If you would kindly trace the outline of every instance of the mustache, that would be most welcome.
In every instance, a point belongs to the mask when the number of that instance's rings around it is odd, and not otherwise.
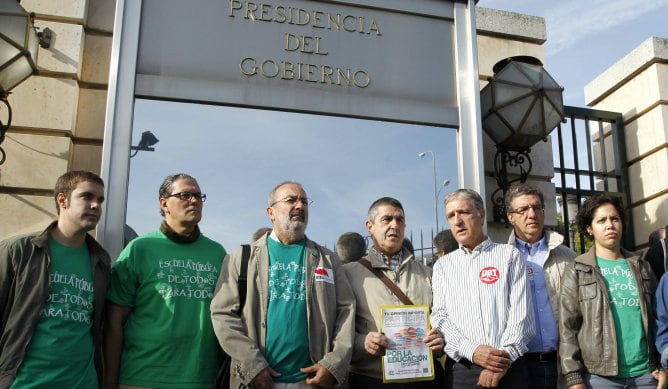
[[[289,218],[291,219],[296,216],[299,217],[303,222],[305,219],[305,214],[304,210],[298,209],[297,209],[289,212]]]

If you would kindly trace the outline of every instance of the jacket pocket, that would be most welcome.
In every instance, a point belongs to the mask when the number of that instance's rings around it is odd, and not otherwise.
[[[588,301],[596,298],[598,293],[598,289],[597,284],[595,280],[591,278],[582,278],[578,280],[578,291],[579,291],[578,295],[579,301]]]

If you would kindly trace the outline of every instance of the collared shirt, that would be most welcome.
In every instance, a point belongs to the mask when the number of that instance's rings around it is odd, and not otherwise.
[[[531,302],[527,284],[525,262],[521,260],[518,251],[511,245],[495,243],[487,239],[471,251],[462,247],[439,260],[434,266],[433,275],[433,312],[431,316],[432,326],[438,328],[444,335],[446,342],[445,352],[457,362],[463,357],[473,361],[473,353],[478,346],[485,345],[506,350],[513,361],[527,351],[527,344],[535,333],[533,311],[530,307]]]
[[[540,240],[532,245],[516,237],[515,239],[516,247],[519,250],[521,258],[526,261],[527,269],[527,277],[531,290],[533,305],[533,310],[536,323],[536,334],[532,340],[528,343],[529,352],[541,352],[556,351],[558,347],[558,330],[551,303],[550,302],[549,295],[543,270],[543,266],[548,256],[549,250],[545,236]]]
[[[403,249],[394,255],[390,257],[378,251],[372,247],[371,250],[374,250],[387,266],[391,268],[395,272],[397,272],[404,258],[403,255]]]

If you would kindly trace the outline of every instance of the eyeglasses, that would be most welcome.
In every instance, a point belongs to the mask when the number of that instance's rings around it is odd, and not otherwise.
[[[166,197],[166,198],[175,197],[182,201],[191,201],[193,197],[194,198],[198,201],[205,202],[206,198],[206,194],[203,194],[199,192],[180,192],[178,193],[172,194]]]
[[[536,205],[532,206],[527,206],[521,207],[517,209],[507,211],[510,213],[513,213],[521,215],[525,215],[530,209],[534,211],[534,213],[539,214],[543,213],[544,211],[544,207]]]
[[[307,207],[313,204],[313,201],[309,199],[306,197],[289,196],[279,200],[278,200],[270,204],[270,207],[272,207],[276,204],[280,202],[282,202],[286,203],[291,206],[293,206],[299,201],[303,206]]]

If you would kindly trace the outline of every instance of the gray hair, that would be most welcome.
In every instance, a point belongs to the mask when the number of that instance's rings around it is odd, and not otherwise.
[[[505,211],[507,212],[511,210],[511,204],[514,199],[520,196],[525,195],[533,195],[538,196],[541,202],[541,206],[544,206],[544,196],[542,192],[535,186],[524,183],[511,186],[506,193],[505,198]]]
[[[276,197],[276,193],[279,188],[285,185],[291,184],[294,185],[298,186],[303,190],[304,190],[303,186],[298,182],[287,180],[282,182],[275,186],[271,192],[269,193],[268,198],[267,206],[270,207],[278,200],[274,197]]]
[[[170,175],[165,178],[160,186],[159,191],[159,198],[166,198],[170,196],[173,189],[173,186],[176,181],[181,179],[195,182],[197,185],[197,180],[193,177],[185,173],[179,173]],[[164,211],[160,207],[160,212],[161,216],[165,216]]]
[[[378,209],[380,206],[387,205],[400,209],[405,217],[405,212],[402,205],[398,200],[391,197],[382,197],[373,202],[368,211],[368,220],[373,223],[378,213]]]
[[[459,189],[447,195],[444,200],[444,204],[446,207],[448,203],[452,201],[462,199],[471,201],[475,209],[479,212],[484,211],[485,207],[484,202],[480,195],[476,191],[469,189]]]

